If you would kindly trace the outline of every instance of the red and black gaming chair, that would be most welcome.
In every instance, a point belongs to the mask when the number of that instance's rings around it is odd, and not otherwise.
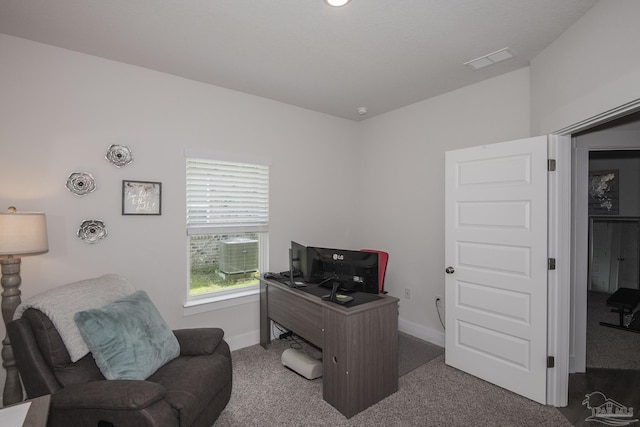
[[[379,276],[379,293],[386,293],[384,290],[384,284],[387,262],[388,264],[389,253],[379,250],[371,249],[361,249],[361,251],[366,252],[372,252],[378,254]]]

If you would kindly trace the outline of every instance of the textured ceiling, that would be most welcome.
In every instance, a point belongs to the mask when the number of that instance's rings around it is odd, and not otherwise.
[[[592,7],[597,0],[353,0],[343,8],[331,8],[321,0],[0,0],[0,32],[68,49],[132,64],[354,120],[375,116],[494,76],[528,66],[531,59],[548,45]],[[463,63],[506,47],[513,49],[517,57],[478,71],[469,70]],[[367,116],[359,116],[356,107],[368,107]]]

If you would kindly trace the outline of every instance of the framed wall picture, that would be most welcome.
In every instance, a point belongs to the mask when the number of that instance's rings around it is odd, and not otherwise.
[[[619,170],[615,170],[590,171],[589,176],[589,204],[588,202],[589,215],[619,215]]]
[[[122,215],[161,215],[161,182],[156,182],[123,180],[122,191]]]

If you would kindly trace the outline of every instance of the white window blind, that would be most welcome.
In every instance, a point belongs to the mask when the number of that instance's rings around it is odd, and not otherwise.
[[[261,165],[203,159],[187,158],[186,163],[187,195],[187,234],[208,234],[214,232],[242,232],[247,231],[264,232],[268,231],[268,194],[269,166]]]

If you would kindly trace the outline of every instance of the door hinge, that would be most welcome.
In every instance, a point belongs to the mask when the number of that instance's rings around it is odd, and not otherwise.
[[[548,171],[556,171],[556,159],[548,159]]]
[[[555,357],[553,356],[548,356],[547,359],[547,368],[554,368],[555,366]]]
[[[556,259],[554,258],[548,258],[548,270],[555,270],[556,268]]]

